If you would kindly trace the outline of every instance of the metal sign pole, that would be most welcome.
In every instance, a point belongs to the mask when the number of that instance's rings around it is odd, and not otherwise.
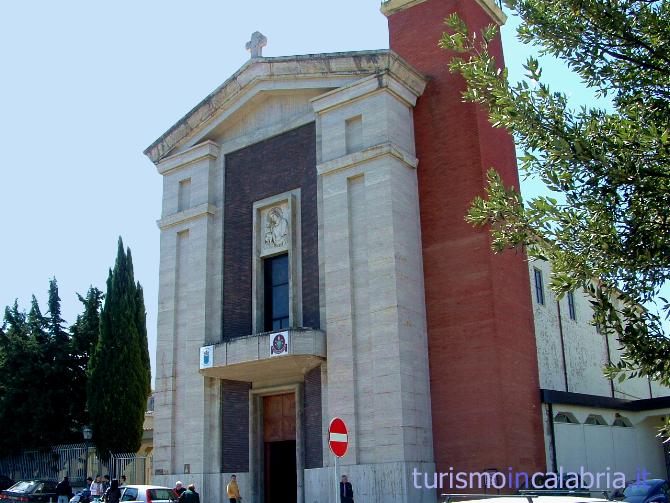
[[[338,458],[339,457],[335,456],[335,463],[334,467],[335,477],[335,482],[336,494],[335,503],[337,503],[339,498],[340,493],[339,489],[338,470]]]

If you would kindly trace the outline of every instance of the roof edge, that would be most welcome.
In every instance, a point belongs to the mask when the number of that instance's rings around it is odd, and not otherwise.
[[[394,63],[399,64],[414,78],[424,82],[426,78],[394,52],[388,49],[375,50],[313,54],[250,59],[231,76],[195,106],[142,152],[155,164],[169,156],[173,149],[216,116],[229,103],[259,80],[290,77],[314,77],[332,75],[368,75],[391,68]],[[354,59],[349,64],[336,60]]]
[[[651,398],[631,400],[606,396],[594,395],[572,392],[544,389],[540,389],[541,402],[549,404],[571,405],[598,408],[638,412],[668,408],[670,408],[670,396],[664,396]]]
[[[426,1],[427,0],[383,0],[380,10],[384,16],[389,17],[394,14],[413,7]],[[503,11],[499,0],[497,2],[493,0],[475,0],[497,25],[501,26],[505,24],[507,20],[507,16]]]

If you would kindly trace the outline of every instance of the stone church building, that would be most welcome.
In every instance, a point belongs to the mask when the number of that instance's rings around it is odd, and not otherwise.
[[[253,58],[144,151],[163,177],[154,441],[154,482],[172,486],[177,479],[197,484],[203,501],[223,502],[230,474],[236,473],[245,503],[335,503],[334,464],[326,439],[329,421],[338,415],[349,425],[349,448],[338,469],[352,480],[357,502],[435,502],[436,490],[414,488],[411,472],[508,470],[532,472],[583,467],[626,471],[631,478],[644,465],[654,476],[666,476],[666,458],[655,433],[670,405],[665,390],[648,381],[612,383],[602,377],[602,363],[617,358],[617,343],[595,333],[587,299],[578,292],[557,302],[548,288],[549,264],[530,264],[521,253],[491,254],[489,235],[466,224],[463,218],[473,198],[484,191],[486,170],[495,165],[508,184],[519,185],[514,146],[507,132],[491,128],[484,111],[461,100],[462,81],[447,70],[448,55],[437,47],[445,17],[457,11],[473,30],[506,20],[493,0],[388,0],[381,8],[389,23],[390,50],[263,58],[264,37],[256,33],[249,45]],[[503,61],[499,38],[492,51]]]

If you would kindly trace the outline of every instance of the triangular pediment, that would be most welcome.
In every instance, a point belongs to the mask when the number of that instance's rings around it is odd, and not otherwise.
[[[299,121],[308,113],[311,99],[371,75],[391,72],[406,83],[410,88],[423,89],[425,78],[390,50],[369,51],[269,58],[255,58],[251,60],[183,117],[143,152],[156,164],[165,158],[202,141],[225,135],[227,139],[272,127],[274,121],[288,122]]]

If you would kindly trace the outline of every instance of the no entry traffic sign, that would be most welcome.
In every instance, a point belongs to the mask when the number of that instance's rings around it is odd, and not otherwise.
[[[329,446],[332,453],[337,457],[342,457],[346,454],[348,447],[348,432],[345,422],[340,418],[336,417],[331,422],[329,428]]]

